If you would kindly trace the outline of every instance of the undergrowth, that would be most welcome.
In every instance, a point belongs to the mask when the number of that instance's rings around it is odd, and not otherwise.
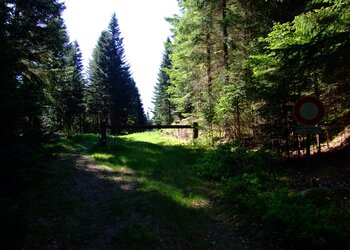
[[[337,206],[334,200],[336,193],[325,188],[314,187],[302,192],[292,189],[286,182],[286,178],[281,171],[276,171],[277,163],[272,153],[262,149],[255,151],[249,151],[238,144],[223,144],[208,152],[198,163],[196,169],[199,175],[206,178],[222,182],[224,189],[224,201],[237,212],[246,216],[258,229],[260,233],[256,234],[256,241],[263,245],[258,247],[292,249],[298,248],[307,249],[344,249],[345,244],[349,244],[349,231],[350,211],[349,207]]]

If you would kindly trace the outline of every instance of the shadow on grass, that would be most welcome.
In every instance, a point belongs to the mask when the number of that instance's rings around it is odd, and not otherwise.
[[[111,167],[123,176],[130,176],[132,181],[137,187],[134,192],[129,193],[124,199],[120,197],[112,202],[110,211],[127,217],[133,214],[139,219],[135,221],[136,227],[132,224],[131,229],[139,231],[138,223],[147,224],[145,232],[150,232],[158,239],[157,244],[167,248],[209,248],[212,243],[224,245],[228,243],[217,239],[210,241],[213,236],[207,233],[216,230],[212,228],[214,223],[209,212],[209,185],[198,178],[194,176],[193,165],[201,154],[195,148],[177,145],[162,145],[140,141],[136,141],[123,137],[110,138],[107,146],[96,145],[90,149],[89,153],[95,160],[99,164]],[[115,239],[118,244],[128,243],[128,249],[132,248],[130,244],[137,242],[138,236],[129,233],[129,239],[117,236]],[[115,173],[111,173],[106,179],[116,179]],[[126,183],[112,182],[122,188]],[[142,245],[144,250],[146,244],[141,240]],[[126,231],[131,230],[127,226]]]
[[[240,248],[241,244],[227,227],[214,221],[209,200],[209,190],[213,187],[195,176],[193,166],[202,153],[195,148],[175,145],[160,145],[147,142],[131,140],[126,137],[112,137],[106,147],[98,145],[98,136],[90,135],[60,142],[59,150],[64,155],[47,165],[48,176],[36,188],[28,191],[20,205],[26,205],[24,223],[27,231],[21,249],[165,249],[225,249]],[[86,157],[74,155],[76,151],[86,152],[94,158],[99,167]],[[53,152],[57,145],[52,145]]]
[[[169,185],[182,191],[186,195],[194,194],[203,195],[207,195],[208,188],[200,178],[196,177],[193,168],[198,158],[202,156],[202,152],[195,148],[181,145],[162,145],[145,142],[128,140],[127,138],[112,138],[107,146],[103,146],[97,145],[88,152],[95,159],[97,163],[113,167],[126,167],[135,171],[135,175],[139,177],[147,178],[148,182],[160,182],[163,184]]]

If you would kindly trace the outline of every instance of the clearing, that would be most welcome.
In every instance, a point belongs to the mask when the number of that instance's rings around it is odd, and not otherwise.
[[[220,191],[218,184],[207,182],[197,177],[193,167],[199,157],[203,154],[203,150],[185,144],[181,141],[162,137],[157,132],[150,132],[110,138],[106,147],[98,145],[98,135],[85,135],[71,139],[65,139],[46,147],[55,154],[55,159],[47,164],[46,177],[30,193],[22,202],[27,204],[23,210],[28,227],[23,235],[23,249],[245,249],[249,248],[248,240],[235,233],[232,225],[225,224],[225,218],[220,217],[216,196]]]

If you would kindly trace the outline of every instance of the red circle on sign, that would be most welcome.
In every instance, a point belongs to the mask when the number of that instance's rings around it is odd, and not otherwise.
[[[324,106],[321,101],[314,97],[310,96],[306,96],[299,99],[296,103],[294,107],[294,115],[298,122],[305,125],[315,125],[321,121],[324,116],[325,110]]]

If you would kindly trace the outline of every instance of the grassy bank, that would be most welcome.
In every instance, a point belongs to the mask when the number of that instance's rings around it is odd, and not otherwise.
[[[271,153],[262,149],[257,151],[249,151],[238,144],[219,145],[215,150],[208,152],[197,167],[200,175],[204,178],[216,180],[223,184],[225,204],[235,213],[243,215],[246,220],[246,233],[253,236],[256,246],[265,249],[345,249],[349,244],[350,226],[350,205],[349,201],[350,189],[349,181],[350,177],[347,169],[348,159],[348,149],[345,148],[337,152],[329,153],[313,157],[309,163],[302,159],[288,160],[284,162],[277,162]]]

